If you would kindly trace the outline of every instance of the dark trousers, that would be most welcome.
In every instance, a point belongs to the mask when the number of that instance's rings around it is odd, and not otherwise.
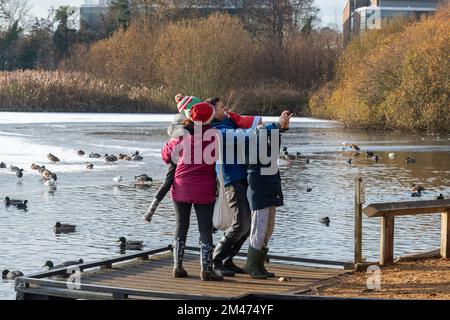
[[[213,244],[212,231],[213,233],[213,225],[212,220],[214,209],[214,203],[203,205],[188,203],[182,203],[174,201],[174,206],[176,218],[176,226],[175,239],[179,239],[184,242],[186,242],[187,235],[190,223],[191,208],[194,207],[197,217],[199,233],[200,233],[200,242],[207,244],[212,246]]]
[[[225,187],[225,191],[228,202],[233,213],[234,214],[232,226],[226,230],[224,235],[233,243],[233,251],[238,252],[246,240],[249,236],[251,227],[251,212],[247,196],[248,184],[246,180],[241,180],[239,181],[233,182],[229,185]]]
[[[162,185],[159,189],[155,197],[157,200],[161,202],[170,190],[173,184],[175,174],[176,170],[176,165],[172,163],[170,163],[166,177]]]

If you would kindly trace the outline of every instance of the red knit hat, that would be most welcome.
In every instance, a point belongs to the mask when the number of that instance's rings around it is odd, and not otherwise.
[[[211,123],[214,118],[215,114],[215,110],[213,106],[210,104],[206,102],[196,103],[191,109],[190,112],[190,119],[193,121],[197,121],[202,122],[203,126],[204,125]]]
[[[227,116],[236,124],[238,128],[247,129],[251,128],[255,128],[260,124],[262,120],[260,116],[242,116],[238,114],[231,112],[227,111]]]

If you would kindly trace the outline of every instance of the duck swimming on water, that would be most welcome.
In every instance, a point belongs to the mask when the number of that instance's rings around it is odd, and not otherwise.
[[[47,267],[49,270],[62,268],[75,265],[83,264],[84,262],[83,258],[78,260],[70,261],[62,262],[62,263],[58,265],[53,265],[55,264],[51,261],[50,260],[45,263],[42,267]]]
[[[82,150],[80,150],[77,152],[78,156],[84,156],[85,154],[86,153]]]
[[[130,241],[128,240],[124,237],[120,237],[118,241],[116,242],[118,242],[121,249],[132,250],[141,250],[143,247],[143,241]]]
[[[9,280],[13,280],[24,275],[21,271],[16,270],[14,271],[10,271],[6,269],[2,271],[2,279]]]
[[[16,206],[25,202],[29,202],[27,200],[23,201],[23,200],[14,199],[10,199],[7,195],[7,198],[6,196],[4,202],[6,206],[10,206],[11,205]]]
[[[71,233],[76,231],[76,225],[67,224],[63,224],[59,222],[57,222],[54,227],[54,232],[57,233]]]
[[[331,222],[329,217],[324,217],[319,219],[320,223],[324,224],[328,227],[330,223]]]
[[[135,184],[142,185],[151,186],[153,182],[152,178],[145,174],[140,174],[142,175],[135,176]]]
[[[59,158],[54,155],[50,153],[48,154],[47,155],[48,160],[49,160],[54,163],[56,163],[60,161]]]
[[[7,167],[5,163],[4,162],[0,162],[0,169],[5,169]]]
[[[101,158],[101,155],[97,153],[90,153],[89,156],[89,158]]]

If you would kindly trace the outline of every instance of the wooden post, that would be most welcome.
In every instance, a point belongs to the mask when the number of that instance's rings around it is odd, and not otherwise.
[[[363,197],[362,182],[362,178],[358,176],[355,180],[355,237],[354,242],[355,240],[354,247],[354,263],[355,265],[362,262],[362,206],[364,195]]]
[[[442,257],[446,259],[450,258],[450,211],[447,211],[441,214],[441,244],[440,253]]]
[[[380,265],[385,266],[393,263],[394,251],[394,233],[395,215],[387,215],[382,217],[381,226],[381,240],[380,261]]]

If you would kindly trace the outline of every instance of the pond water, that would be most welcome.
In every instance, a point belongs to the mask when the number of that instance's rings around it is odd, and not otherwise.
[[[166,130],[174,115],[124,114],[0,113],[0,162],[25,168],[23,181],[19,184],[14,173],[0,168],[0,198],[9,197],[29,200],[28,212],[0,205],[0,230],[2,245],[0,256],[0,269],[19,270],[25,273],[38,272],[47,259],[57,263],[78,258],[91,261],[120,254],[115,242],[120,236],[144,241],[146,250],[171,244],[175,224],[170,195],[162,202],[151,224],[145,224],[141,218],[166,174],[166,165],[161,161],[160,150],[167,139]],[[283,135],[282,144],[292,153],[300,152],[312,161],[306,165],[304,158],[280,167],[286,204],[277,211],[276,228],[270,245],[271,253],[309,258],[349,261],[353,260],[354,212],[354,179],[360,174],[366,181],[366,203],[411,200],[410,184],[417,183],[424,185],[426,190],[420,199],[432,199],[441,193],[448,198],[450,191],[450,136],[387,132],[346,130],[339,123],[306,118],[295,118],[289,131]],[[440,215],[397,218],[395,240],[395,256],[439,247],[440,229]],[[363,219],[363,254],[369,261],[379,258],[379,219]],[[103,154],[131,154],[138,149],[145,159],[141,162],[120,161],[110,166],[102,160],[77,156],[78,149]],[[58,174],[57,190],[52,191],[43,184],[38,173],[29,169],[32,163],[43,165]],[[77,224],[77,232],[71,234],[55,235],[52,228],[56,221]],[[144,189],[136,188],[133,183],[134,176],[145,172],[156,181],[151,188]],[[0,299],[15,299],[13,282],[0,282]],[[194,214],[192,217],[188,245],[198,245],[198,233]],[[343,141],[357,144],[363,150],[359,156],[342,148]],[[50,163],[45,156],[51,152],[62,160],[57,164]],[[366,149],[375,152],[380,158],[378,162],[365,156]],[[328,227],[320,223],[319,219],[326,216],[332,221]],[[122,175],[124,180],[118,185],[111,178]],[[417,159],[415,164],[407,164],[405,160],[408,156]],[[94,170],[85,169],[86,160],[94,164]],[[390,151],[398,155],[394,160],[388,157]],[[214,235],[216,242],[220,239],[221,231]],[[353,159],[352,164],[346,163],[349,158]],[[306,192],[307,187],[313,188],[311,192]],[[275,118],[264,118],[269,122]]]

